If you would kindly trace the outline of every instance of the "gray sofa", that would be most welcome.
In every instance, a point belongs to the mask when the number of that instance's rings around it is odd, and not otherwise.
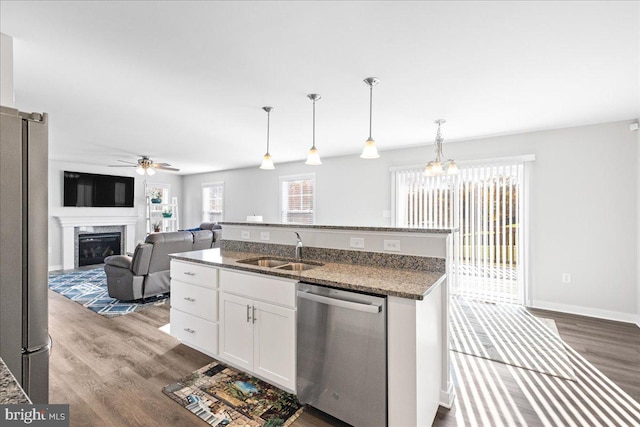
[[[110,256],[105,259],[105,269],[108,291],[110,297],[125,301],[137,300],[168,292],[170,288],[170,259],[168,254],[212,248],[215,244],[213,230],[196,230],[192,231],[185,231],[154,233],[148,235],[145,241],[137,246],[132,257],[121,255]]]

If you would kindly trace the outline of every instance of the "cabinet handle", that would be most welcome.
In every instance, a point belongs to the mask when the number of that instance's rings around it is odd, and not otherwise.
[[[184,300],[186,300],[190,302],[195,302],[195,299],[190,297],[184,297]]]
[[[184,332],[185,331],[191,334],[195,333],[195,330],[188,328],[184,328]]]
[[[252,309],[253,319],[253,323],[255,323],[257,319],[256,316],[256,307],[253,307]]]
[[[251,320],[251,311],[250,313],[251,306],[249,305],[245,306],[247,307],[247,322],[248,324]]]
[[[196,274],[192,272],[183,272],[183,274],[191,276],[193,276]]]

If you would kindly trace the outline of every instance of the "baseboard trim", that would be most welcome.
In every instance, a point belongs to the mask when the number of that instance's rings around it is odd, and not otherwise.
[[[48,272],[60,270],[64,269],[63,268],[63,266],[61,265],[57,265],[59,266],[48,266]]]
[[[453,382],[450,382],[448,386],[448,390],[440,390],[440,400],[439,405],[445,408],[450,409],[453,405],[456,396],[454,387]]]
[[[636,314],[626,313],[592,308],[588,307],[571,305],[545,301],[533,300],[528,307],[579,315],[622,322],[640,325],[640,320]]]

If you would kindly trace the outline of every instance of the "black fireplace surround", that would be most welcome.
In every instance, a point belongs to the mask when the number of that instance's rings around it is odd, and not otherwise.
[[[107,232],[103,233],[80,234],[78,237],[78,265],[83,266],[103,263],[105,258],[112,255],[121,255],[121,233],[117,232]]]

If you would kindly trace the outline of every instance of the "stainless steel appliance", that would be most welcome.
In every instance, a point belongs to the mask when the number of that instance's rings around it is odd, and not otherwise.
[[[299,283],[297,294],[297,392],[299,400],[352,425],[370,427],[387,425],[386,299],[382,297]]]
[[[12,108],[0,107],[0,356],[34,403],[48,403],[49,346],[48,325],[48,169],[48,127],[46,114],[24,113]]]

